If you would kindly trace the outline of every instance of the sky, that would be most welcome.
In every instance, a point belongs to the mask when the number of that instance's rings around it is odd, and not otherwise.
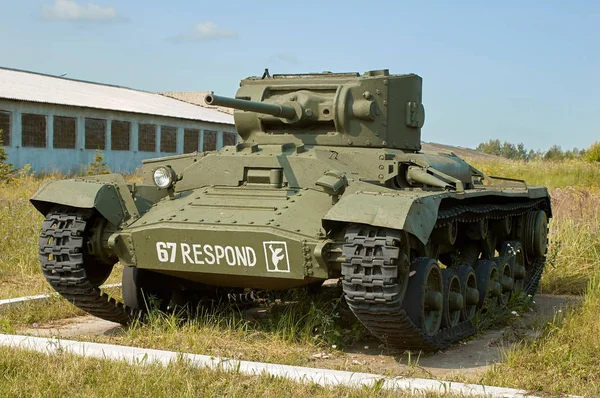
[[[525,144],[527,149],[546,149],[556,144],[565,149],[584,148],[600,138],[600,1],[425,1],[381,0],[377,2],[359,1],[264,1],[54,0],[0,0],[2,4],[0,66],[113,84],[151,91],[211,91],[223,95],[234,96],[241,79],[262,74],[266,67],[273,73],[338,72],[360,72],[388,68],[394,74],[415,73],[423,77],[423,101],[426,111],[426,121],[422,131],[423,141],[470,147],[491,139]]]

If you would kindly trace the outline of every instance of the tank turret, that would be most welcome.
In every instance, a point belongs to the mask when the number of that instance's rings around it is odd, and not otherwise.
[[[217,105],[236,109],[234,116],[237,131],[245,141],[263,144],[283,144],[291,142],[310,145],[372,147],[391,148],[415,151],[420,149],[420,133],[424,120],[424,109],[422,103],[422,79],[415,74],[399,75],[390,75],[387,70],[365,72],[362,76],[357,73],[335,74],[331,73],[284,75],[275,75],[265,78],[253,77],[242,80],[235,99],[209,94],[205,100],[208,105]]]

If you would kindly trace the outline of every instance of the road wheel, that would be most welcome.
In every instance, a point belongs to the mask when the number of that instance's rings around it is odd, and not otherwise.
[[[166,311],[169,306],[172,294],[171,289],[159,286],[161,278],[159,274],[140,268],[126,266],[123,271],[122,282],[123,299],[126,306],[139,311],[144,312],[157,307],[160,311]]]
[[[414,260],[410,267],[408,287],[403,305],[404,310],[413,323],[427,335],[433,335],[437,333],[442,323],[443,301],[443,284],[442,273],[435,259],[422,257]]]

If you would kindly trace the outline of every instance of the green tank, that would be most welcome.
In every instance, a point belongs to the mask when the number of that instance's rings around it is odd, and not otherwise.
[[[98,317],[126,324],[145,311],[145,297],[157,296],[164,305],[183,302],[192,294],[212,294],[216,291],[240,292],[249,289],[283,290],[305,286],[316,287],[328,279],[339,279],[349,308],[371,333],[390,346],[419,350],[438,350],[475,332],[472,320],[476,313],[504,303],[515,293],[535,294],[544,267],[551,202],[546,188],[529,186],[522,180],[488,176],[452,153],[422,153],[421,132],[425,116],[422,100],[422,79],[415,74],[391,75],[386,69],[363,73],[329,73],[262,76],[242,80],[235,99],[208,94],[206,104],[234,108],[235,126],[243,142],[215,152],[195,153],[148,160],[142,164],[143,182],[130,185],[118,174],[48,182],[30,200],[45,217],[39,242],[42,271],[53,288],[76,306]],[[114,300],[99,288],[119,261],[123,266],[123,303]]]

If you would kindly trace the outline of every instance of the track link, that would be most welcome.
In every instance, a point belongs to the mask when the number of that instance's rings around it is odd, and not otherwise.
[[[345,260],[342,265],[342,284],[346,300],[351,310],[370,332],[388,345],[397,348],[426,351],[435,351],[444,349],[451,344],[474,334],[476,330],[471,321],[464,321],[453,327],[441,329],[435,335],[426,335],[410,320],[402,306],[403,296],[393,293],[397,291],[398,279],[396,275],[402,276],[394,268],[399,249],[396,239],[398,232],[369,226],[357,227],[346,230],[343,252]],[[486,217],[493,219],[509,216],[517,216],[542,205],[543,201],[530,202],[506,205],[492,205],[460,206],[440,211],[436,228],[455,221],[468,222]],[[534,261],[525,284],[525,291],[531,297],[535,294],[543,271],[545,257]]]
[[[86,272],[84,265],[85,258],[84,253],[84,233],[93,213],[84,210],[60,208],[49,212],[42,226],[42,230],[39,240],[39,258],[44,276],[49,283],[59,294],[79,308],[90,314],[106,320],[123,324],[127,324],[138,315],[139,311],[126,307],[120,302],[111,297],[90,281]]]

